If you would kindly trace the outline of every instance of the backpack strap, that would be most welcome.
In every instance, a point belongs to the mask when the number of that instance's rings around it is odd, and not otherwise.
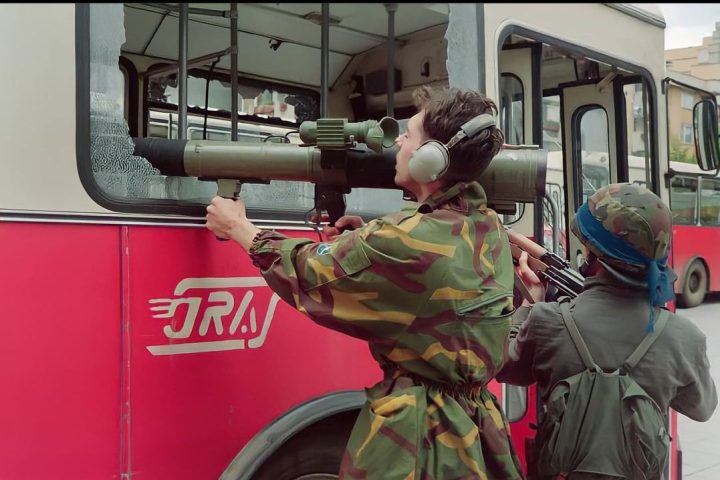
[[[568,299],[564,298],[559,301],[562,316],[565,326],[569,333],[572,341],[576,348],[586,368],[592,371],[601,372],[602,370],[594,361],[586,344],[580,334],[575,322],[570,313]]]
[[[669,316],[668,310],[663,309],[659,309],[660,311],[658,318],[654,326],[653,332],[648,333],[630,356],[624,362],[623,367],[626,372],[630,370],[638,363],[662,332],[667,323]]]

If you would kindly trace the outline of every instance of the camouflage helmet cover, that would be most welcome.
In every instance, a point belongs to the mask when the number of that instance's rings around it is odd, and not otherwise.
[[[619,237],[630,245],[637,251],[650,259],[659,260],[667,257],[672,231],[672,216],[670,210],[657,195],[642,186],[627,183],[609,184],[599,190],[588,199],[588,209],[607,231]],[[645,265],[621,262],[605,255],[583,235],[577,226],[577,214],[571,221],[570,229],[586,247],[595,255],[616,268],[634,273],[642,273],[646,270]]]

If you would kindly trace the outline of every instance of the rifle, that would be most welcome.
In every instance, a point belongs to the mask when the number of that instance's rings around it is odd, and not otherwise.
[[[569,262],[554,253],[548,251],[543,247],[524,236],[506,227],[511,249],[514,264],[517,265],[522,251],[528,252],[528,265],[538,276],[542,280],[546,282],[550,288],[546,291],[546,299],[556,299],[563,296],[576,297],[583,289],[583,277],[576,271],[570,268]],[[516,286],[528,300],[532,300],[525,286],[516,274],[515,279]]]
[[[272,180],[287,180],[311,182],[315,185],[315,208],[317,212],[326,211],[332,224],[345,213],[345,196],[353,188],[385,188],[398,189],[394,182],[396,147],[394,142],[399,132],[398,122],[387,116],[379,122],[372,120],[356,123],[349,122],[345,119],[329,118],[303,122],[298,131],[303,144],[234,142],[148,138],[134,138],[134,154],[145,158],[164,175],[196,177],[202,180],[217,181],[218,195],[228,198],[238,197],[243,183],[268,183]],[[516,202],[532,202],[544,194],[547,152],[535,149],[523,149],[517,146],[505,146],[478,180],[485,190],[489,207],[500,213],[514,213]]]

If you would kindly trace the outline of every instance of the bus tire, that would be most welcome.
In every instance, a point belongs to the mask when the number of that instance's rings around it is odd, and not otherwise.
[[[343,454],[358,411],[351,411],[336,415],[311,426],[291,438],[268,459],[252,477],[252,480],[328,480],[337,479]]]
[[[707,291],[708,283],[708,276],[707,271],[701,261],[695,259],[687,268],[684,278],[683,286],[680,298],[680,305],[685,308],[691,308],[701,304]]]

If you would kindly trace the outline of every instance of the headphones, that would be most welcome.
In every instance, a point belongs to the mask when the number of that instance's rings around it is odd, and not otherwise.
[[[483,130],[497,125],[494,118],[491,114],[480,114],[461,126],[460,130],[453,136],[446,145],[441,142],[436,140],[429,140],[425,142],[413,152],[408,164],[409,174],[414,181],[422,183],[428,183],[439,179],[447,172],[449,165],[449,150],[465,138],[472,138]]]

